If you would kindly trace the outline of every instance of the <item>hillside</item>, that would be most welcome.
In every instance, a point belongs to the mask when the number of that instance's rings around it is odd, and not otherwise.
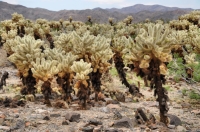
[[[190,11],[194,9],[188,8],[168,7],[163,6],[159,5],[145,5],[139,4],[132,6],[126,7],[119,9],[115,8],[109,9],[96,8],[92,9],[78,10],[69,10],[51,11],[46,9],[38,8],[28,8],[24,6],[20,5],[15,5],[9,4],[5,2],[0,1],[0,21],[4,20],[9,19],[11,18],[11,14],[15,12],[22,14],[27,18],[33,20],[35,20],[39,18],[44,18],[50,20],[68,19],[70,15],[71,16],[72,16],[74,20],[85,21],[87,20],[87,16],[92,16],[92,19],[96,22],[104,23],[107,22],[108,18],[111,17],[115,18],[116,21],[119,21],[127,17],[127,15],[132,15],[134,18],[134,22],[139,22],[145,20],[147,17],[151,20],[155,20],[159,19],[168,20],[177,19],[178,17],[179,16],[189,12]]]

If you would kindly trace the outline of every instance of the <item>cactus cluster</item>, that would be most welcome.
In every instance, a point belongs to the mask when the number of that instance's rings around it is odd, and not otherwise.
[[[161,121],[166,124],[168,123],[166,115],[169,109],[166,103],[168,99],[167,92],[162,86],[165,82],[165,76],[168,75],[168,68],[174,67],[179,68],[179,62],[186,64],[185,66],[189,67],[193,70],[198,69],[197,57],[200,52],[200,41],[199,18],[200,14],[199,11],[194,11],[189,14],[180,16],[179,20],[173,20],[168,23],[164,23],[164,21],[159,20],[152,24],[149,19],[144,23],[133,23],[133,17],[129,16],[122,21],[116,22],[113,17],[108,19],[109,24],[98,24],[93,21],[91,16],[88,16],[87,23],[76,21],[70,16],[68,20],[50,21],[43,19],[38,19],[34,21],[26,19],[20,14],[14,13],[11,20],[5,20],[0,23],[0,43],[6,51],[9,57],[7,58],[17,67],[24,86],[21,92],[23,94],[35,94],[36,90],[35,86],[39,81],[42,81],[41,91],[44,95],[46,104],[51,105],[50,98],[53,88],[50,86],[54,78],[62,89],[61,92],[56,89],[57,93],[61,94],[63,99],[69,103],[73,100],[71,94],[74,90],[85,110],[86,104],[89,99],[89,95],[93,92],[95,93],[95,100],[98,101],[98,96],[101,91],[101,78],[104,73],[108,73],[109,69],[112,65],[113,60],[121,81],[129,90],[132,95],[141,95],[138,87],[134,84],[129,84],[126,78],[125,66],[131,66],[131,71],[134,71],[139,76],[146,78],[151,82],[150,87],[155,89],[154,95],[158,96],[157,101],[159,102]],[[175,61],[176,54],[182,59]],[[190,73],[194,74],[186,68],[185,72]],[[182,67],[181,72],[184,71],[184,67]],[[178,62],[172,64],[171,62]],[[166,65],[170,63],[168,67]]]

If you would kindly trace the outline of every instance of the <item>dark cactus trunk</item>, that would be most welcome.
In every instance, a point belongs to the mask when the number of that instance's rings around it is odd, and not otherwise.
[[[79,84],[79,89],[77,95],[78,99],[79,98],[82,109],[86,109],[87,104],[87,100],[89,99],[90,92],[89,85],[89,81],[85,82],[88,84],[86,84],[82,82],[78,82]]]
[[[99,72],[99,70],[95,71],[97,72],[92,72],[90,75],[90,77],[92,84],[93,87],[95,92],[95,101],[98,101],[98,95],[100,91],[101,93],[101,81],[102,73]]]
[[[48,81],[46,81],[42,84],[41,89],[42,92],[44,96],[45,101],[44,99],[44,104],[48,105],[46,106],[51,106],[51,101],[50,103],[49,97],[51,94],[51,90],[52,92],[51,87],[51,83]]]
[[[118,74],[120,78],[120,80],[122,83],[123,84],[128,88],[129,88],[129,92],[133,95],[137,94],[138,92],[139,94],[139,88],[138,88],[134,85],[130,85],[127,80],[126,77],[126,73],[125,73],[123,68],[125,67],[124,63],[123,62],[122,56],[119,52],[115,52],[114,56],[113,57],[116,69],[117,69]]]
[[[0,47],[4,45],[3,44],[1,41],[2,41],[2,37],[0,35]]]
[[[167,92],[162,86],[162,85],[165,81],[164,76],[160,74],[160,69],[159,67],[161,62],[157,59],[154,59],[150,64],[152,72],[153,77],[152,80],[153,78],[152,84],[154,89],[155,87],[154,96],[158,95],[156,96],[158,96],[157,101],[159,102],[160,116],[160,121],[166,124],[167,125],[169,121],[168,120],[167,116],[166,116],[169,109],[167,103],[168,99]]]
[[[3,85],[6,86],[6,80],[8,77],[9,73],[8,72],[4,72],[4,73],[1,78],[0,85],[0,89],[4,88],[3,87]]]
[[[54,42],[51,35],[50,34],[46,34],[46,37],[50,44],[50,49],[52,49],[56,46],[54,46]]]
[[[148,82],[147,75],[143,77],[144,81],[145,88],[146,87],[150,86],[148,84]]]
[[[21,94],[25,95],[29,94],[33,94],[35,97],[35,92],[36,88],[34,87],[36,84],[36,80],[33,76],[31,69],[29,69],[28,74],[29,75],[25,77],[24,78],[22,74],[21,76],[23,85],[26,86],[21,90]]]
[[[70,103],[72,99],[71,93],[75,91],[72,89],[71,83],[70,74],[66,74],[63,78],[59,77],[57,78],[57,82],[62,88],[64,92],[64,97],[63,97],[65,101],[68,101],[66,102]]]

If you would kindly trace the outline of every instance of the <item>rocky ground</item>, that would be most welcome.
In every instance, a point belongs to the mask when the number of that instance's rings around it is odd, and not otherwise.
[[[153,91],[150,92],[148,87],[144,87],[142,80],[129,73],[127,77],[130,82],[136,84],[140,81],[140,90],[144,97],[145,98],[134,98],[130,96],[125,96],[125,100],[111,96],[114,98],[103,96],[109,92],[116,89],[122,93],[125,93],[126,89],[120,82],[118,77],[112,73],[112,82],[103,82],[102,88],[104,91],[102,97],[104,101],[100,101],[93,106],[89,104],[87,110],[80,110],[79,108],[78,101],[74,95],[74,101],[69,105],[57,99],[52,99],[56,97],[53,94],[51,101],[54,107],[48,107],[43,104],[43,94],[38,93],[35,100],[26,101],[24,106],[18,106],[13,108],[7,107],[1,102],[0,109],[0,131],[25,132],[96,132],[159,132],[183,132],[181,131],[195,132],[200,131],[200,103],[196,100],[189,99],[188,96],[184,96],[182,91],[185,89],[199,89],[198,84],[189,85],[184,82],[175,83],[173,80],[168,79],[166,87],[168,88],[168,94],[170,99],[169,104],[169,119],[171,119],[170,123],[167,127],[163,124],[159,122],[159,113],[158,104],[153,96]],[[0,93],[0,97],[2,101],[6,97],[13,97],[16,99],[24,98],[19,93],[18,89],[21,87],[21,80],[17,76],[17,69],[8,62],[1,59],[1,63],[0,72],[9,71],[9,77],[7,80],[7,86],[4,86]],[[136,112],[138,108],[142,108],[142,110],[148,114],[154,115],[156,122],[149,124],[145,123],[139,124],[136,118]],[[64,104],[62,109],[55,107],[56,102],[60,102]],[[52,87],[57,87],[54,83]],[[90,98],[94,98],[92,94]]]

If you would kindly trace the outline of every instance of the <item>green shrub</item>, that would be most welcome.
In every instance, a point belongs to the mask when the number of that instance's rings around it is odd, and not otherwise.
[[[167,65],[169,72],[170,75],[173,75],[175,81],[178,82],[179,82],[182,77],[187,78],[186,70],[185,69],[185,65],[183,63],[184,60],[180,57],[179,58],[178,54],[174,54],[174,57],[172,61]]]
[[[118,75],[117,71],[115,67],[112,67],[109,71],[109,73],[113,76],[118,76]]]
[[[189,94],[190,99],[200,99],[200,94],[196,93],[195,91],[191,91]]]
[[[188,90],[184,89],[182,91],[183,96],[186,96],[187,95],[187,91]]]
[[[168,91],[172,91],[172,89],[170,89],[170,86],[164,86],[164,88]]]

